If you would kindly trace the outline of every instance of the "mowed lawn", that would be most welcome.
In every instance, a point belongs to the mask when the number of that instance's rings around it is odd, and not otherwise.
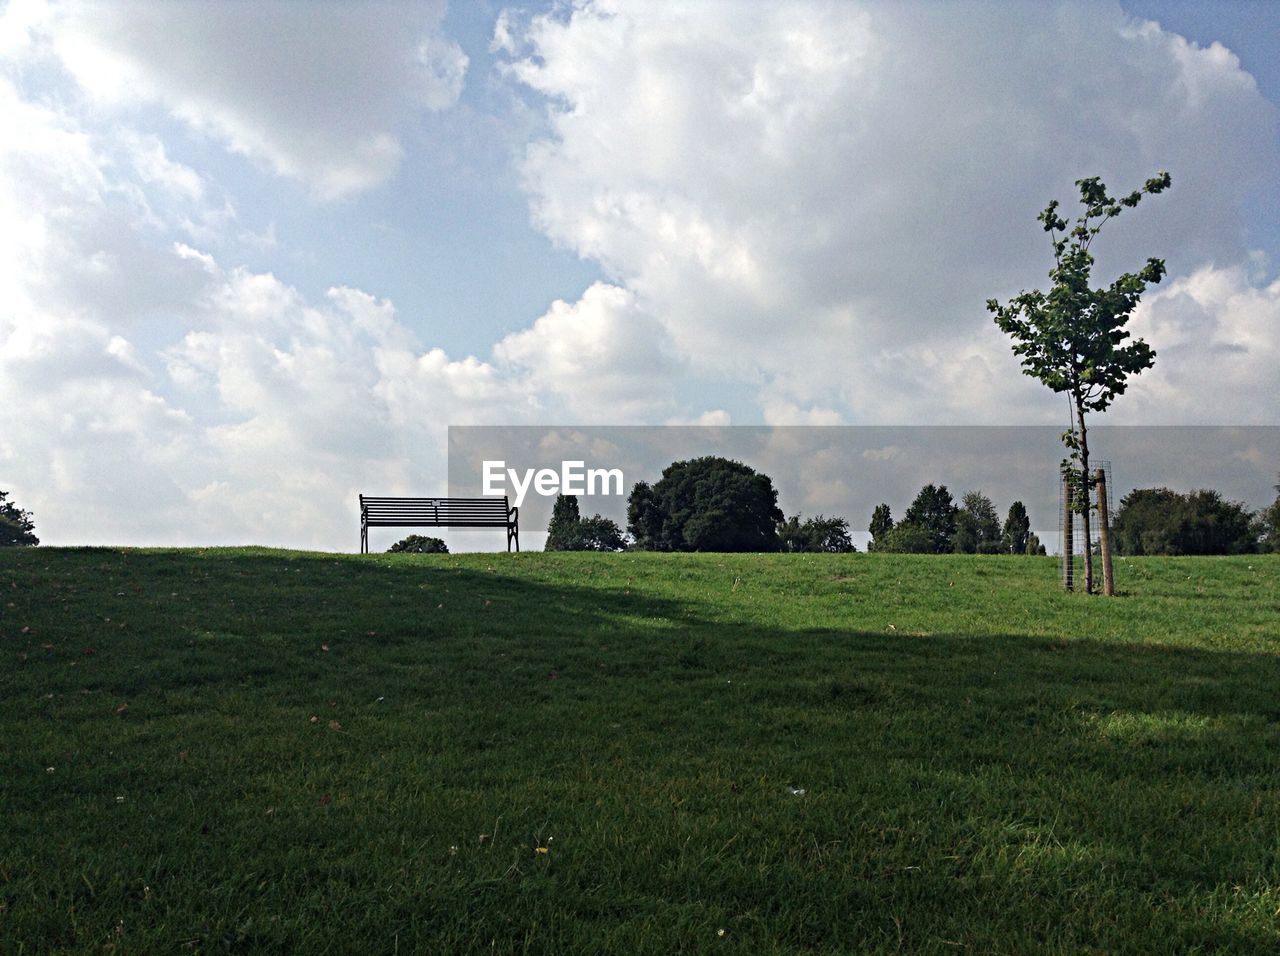
[[[254,550],[37,549],[0,551],[0,952],[329,952],[333,953],[1278,952],[1280,935],[1280,557],[1120,561],[1118,599],[1060,594],[1053,559],[889,556],[556,555],[352,556]]]

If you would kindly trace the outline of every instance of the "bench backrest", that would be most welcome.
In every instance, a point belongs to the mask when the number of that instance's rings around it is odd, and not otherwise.
[[[367,497],[360,495],[362,518],[367,526],[507,527],[511,522],[511,511],[506,497],[460,498],[431,498]]]

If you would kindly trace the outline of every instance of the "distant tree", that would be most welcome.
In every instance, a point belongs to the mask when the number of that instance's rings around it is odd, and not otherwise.
[[[549,525],[545,551],[618,551],[626,549],[626,540],[621,530],[615,522],[598,514],[587,518],[581,518],[576,496],[562,494],[557,497]]]
[[[1219,555],[1251,553],[1257,549],[1257,534],[1253,516],[1240,503],[1227,501],[1215,490],[1198,490],[1185,495],[1163,488],[1135,489],[1123,498],[1111,530],[1116,553],[1123,555]]]
[[[636,548],[642,550],[664,550],[660,545],[663,533],[664,515],[661,504],[653,487],[646,482],[640,481],[635,484],[628,500],[628,530],[635,542]]]
[[[19,546],[35,546],[39,544],[39,540],[34,533],[34,521],[30,512],[20,509],[14,502],[10,501],[8,492],[0,492],[0,547]]]
[[[743,552],[779,550],[776,525],[785,518],[777,506],[777,493],[770,478],[741,463],[713,456],[672,463],[653,487],[641,481],[634,486],[628,505],[628,528],[639,549],[665,551]]]
[[[1164,260],[1151,257],[1139,272],[1123,274],[1108,286],[1095,289],[1090,286],[1094,260],[1089,247],[1105,224],[1126,208],[1136,207],[1145,194],[1159,194],[1171,185],[1170,175],[1163,171],[1123,198],[1112,197],[1098,176],[1076,181],[1083,210],[1072,226],[1058,214],[1058,201],[1051,201],[1038,218],[1051,238],[1055,264],[1048,274],[1053,283],[1047,294],[1038,290],[1020,293],[1003,306],[993,298],[986,303],[998,327],[1017,341],[1012,350],[1022,358],[1023,373],[1037,378],[1055,392],[1068,392],[1074,413],[1073,427],[1062,436],[1071,460],[1063,462],[1064,471],[1073,474],[1074,511],[1087,515],[1092,506],[1086,411],[1104,411],[1126,388],[1126,379],[1153,366],[1155,353],[1141,338],[1122,345],[1130,334],[1124,329],[1148,284],[1160,282],[1166,271]],[[1093,592],[1093,567],[1088,520],[1084,521],[1085,589]]]
[[[989,498],[980,492],[968,492],[963,496],[961,508],[956,516],[956,528],[952,541],[952,550],[957,553],[995,554],[1001,551],[1001,531],[995,507]]]
[[[881,503],[875,508],[870,522],[869,529],[872,540],[868,550],[876,550],[876,542],[881,542],[893,526],[893,522],[889,505],[885,503]]]
[[[1028,546],[1031,535],[1031,529],[1029,516],[1023,503],[1019,500],[1014,502],[1010,507],[1002,532],[1002,552],[1019,555],[1029,553]]]
[[[936,543],[933,537],[923,525],[904,520],[896,524],[875,542],[874,551],[886,553],[903,553],[926,554],[936,553]]]
[[[557,548],[548,547],[547,550],[616,552],[627,549],[627,540],[615,521],[597,514],[580,520],[567,527],[567,531],[560,536]]]
[[[1028,534],[1024,554],[1031,556],[1045,556],[1047,552],[1045,547],[1040,541],[1038,537],[1032,532]]]
[[[556,498],[547,531],[546,550],[575,550],[564,546],[570,540],[580,519],[579,503],[576,496],[560,494]]]
[[[442,539],[435,537],[411,534],[397,542],[388,549],[388,553],[448,553],[448,547]]]
[[[1258,539],[1258,550],[1267,553],[1280,553],[1280,482],[1275,487],[1278,496],[1273,503],[1258,514],[1256,529],[1256,535]]]
[[[819,515],[802,521],[798,514],[779,524],[778,534],[781,550],[788,552],[810,552],[847,553],[856,551],[849,534],[848,520],[842,518]]]
[[[915,525],[923,529],[930,538],[930,553],[949,553],[952,549],[952,539],[955,534],[958,509],[945,485],[939,486],[927,484],[919,493],[905,513],[901,524]]]

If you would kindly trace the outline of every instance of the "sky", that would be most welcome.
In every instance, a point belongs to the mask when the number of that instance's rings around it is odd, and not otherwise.
[[[607,0],[551,3],[42,2],[11,0],[0,8],[0,487],[32,513],[44,544],[197,545],[246,543],[353,551],[357,493],[438,495],[445,491],[447,425],[1065,425],[1065,401],[1023,374],[984,302],[1045,285],[1051,251],[1035,217],[1051,197],[1072,205],[1075,179],[1095,175],[1124,192],[1166,168],[1174,186],[1112,222],[1097,243],[1099,280],[1164,257],[1169,275],[1147,293],[1130,326],[1157,350],[1156,361],[1098,422],[1119,425],[1276,425],[1280,377],[1280,6],[1264,2],[903,3]]]

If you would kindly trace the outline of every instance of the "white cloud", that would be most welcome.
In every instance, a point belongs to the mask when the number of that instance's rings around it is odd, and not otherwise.
[[[703,370],[760,382],[759,403],[769,421],[1036,421],[1060,414],[1053,396],[1018,377],[1018,366],[991,326],[983,302],[1045,282],[1050,252],[1033,216],[1055,195],[1070,204],[1073,179],[1098,173],[1118,189],[1129,189],[1162,167],[1174,171],[1174,188],[1113,224],[1100,242],[1099,276],[1163,254],[1175,277],[1208,262],[1241,262],[1241,206],[1250,189],[1276,166],[1276,113],[1232,54],[1217,45],[1204,49],[1126,16],[1115,3],[1000,4],[701,3],[668,8],[658,17],[643,0],[600,0],[527,22],[503,19],[496,46],[516,53],[511,73],[546,99],[552,135],[530,148],[523,168],[536,222],[556,242],[600,263],[668,333],[680,358]]]
[[[1276,396],[1280,373],[1280,279],[1264,285],[1257,284],[1258,274],[1245,265],[1222,267],[1207,265],[1162,287],[1139,306],[1132,325],[1135,334],[1159,345],[1154,367],[1135,379],[1117,412],[1118,421],[1167,424],[1277,424]]]
[[[0,485],[36,515],[38,532],[45,543],[259,543],[352,548],[355,496],[359,491],[442,492],[445,425],[451,422],[505,421],[536,404],[526,387],[476,358],[452,360],[439,349],[424,349],[387,300],[338,285],[317,303],[271,273],[222,266],[210,252],[174,237],[184,216],[198,216],[210,190],[203,178],[168,159],[161,143],[126,129],[94,134],[54,106],[30,104],[0,79],[0,295]]]
[[[565,413],[573,422],[614,424],[654,421],[674,408],[673,380],[681,371],[666,350],[666,336],[660,324],[637,307],[633,294],[623,288],[596,282],[574,304],[558,301],[528,329],[509,335],[494,347],[495,357],[515,368],[535,393],[549,393],[557,401],[547,414]]]
[[[182,0],[102,3],[68,0],[49,4],[39,16],[28,13],[15,25],[53,52],[91,98],[114,109],[129,110],[146,101],[157,102],[197,130],[206,131],[232,150],[268,164],[277,173],[305,181],[322,197],[332,199],[356,193],[386,180],[396,171],[403,154],[398,132],[421,110],[439,111],[455,104],[461,92],[468,59],[459,46],[438,32],[445,3],[299,3],[277,0],[246,5]]]

